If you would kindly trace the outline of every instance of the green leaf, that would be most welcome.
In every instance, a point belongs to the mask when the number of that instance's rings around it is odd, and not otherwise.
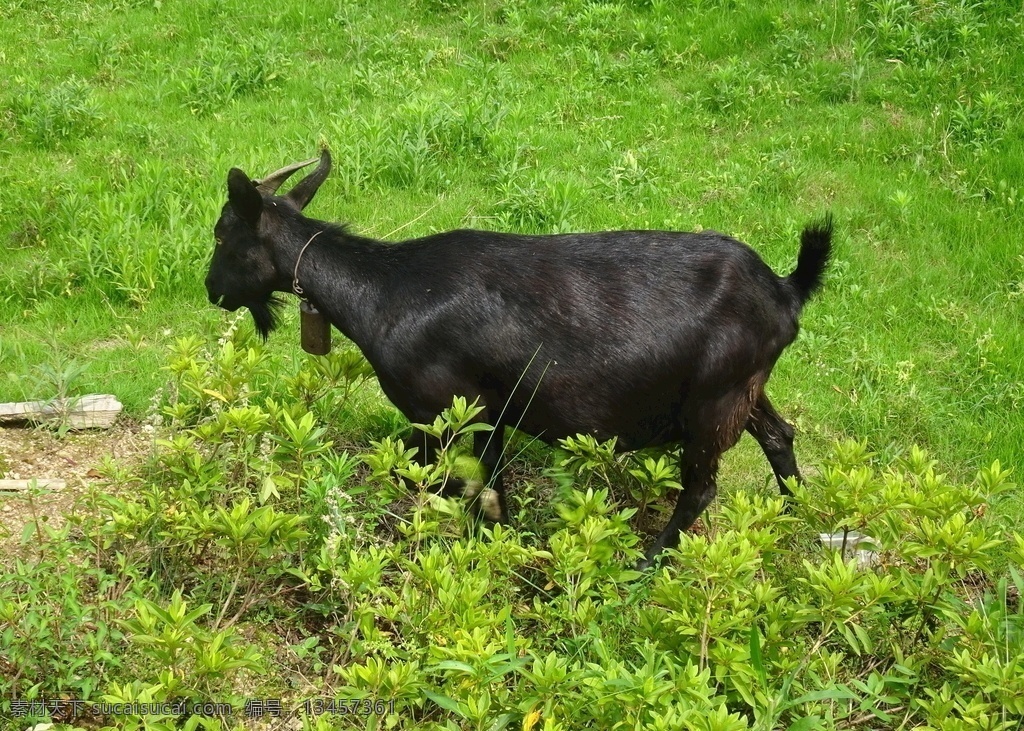
[[[752,625],[749,634],[749,646],[751,662],[763,687],[767,685],[766,671],[764,665],[762,656],[759,631],[756,625]]]
[[[424,695],[438,706],[455,714],[462,718],[467,717],[460,703],[449,697],[429,691],[424,691]]]
[[[271,496],[279,499],[280,495],[273,477],[268,476],[264,478],[259,495],[259,501],[261,505],[265,504]]]
[[[494,720],[488,728],[488,731],[500,731],[508,727],[510,723],[514,720],[515,715],[510,713],[505,713]]]
[[[804,717],[795,722],[788,727],[788,731],[808,731],[819,727],[822,720],[820,716],[814,715]]]
[[[870,653],[873,651],[873,645],[865,629],[860,624],[852,624],[852,628],[865,652]]]
[[[811,692],[789,702],[780,708],[780,711],[795,707],[803,704],[824,701],[836,701],[847,700],[860,701],[859,697],[852,691],[848,688],[844,686],[840,686]]]
[[[203,388],[202,391],[203,393],[224,403],[228,403],[228,400],[223,394],[218,391],[211,389]]]
[[[862,650],[855,634],[851,627],[844,624],[838,624],[837,629],[843,636],[854,653],[859,656],[862,654]]]
[[[432,667],[433,670],[457,670],[467,673],[465,674],[476,675],[476,669],[472,666],[466,663],[454,660],[445,660]]]
[[[28,521],[23,527],[21,535],[21,543],[24,544],[28,543],[32,538],[37,526],[36,521]]]
[[[505,627],[506,633],[506,651],[510,656],[515,657],[516,653],[515,644],[515,630],[511,614],[510,612],[506,617]]]

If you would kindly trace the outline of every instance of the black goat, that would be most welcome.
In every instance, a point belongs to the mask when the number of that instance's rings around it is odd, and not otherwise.
[[[290,174],[316,160],[290,166],[256,182],[236,168],[228,173],[228,200],[215,227],[216,245],[206,283],[211,302],[231,311],[248,306],[264,339],[274,327],[274,293],[300,291],[368,358],[387,397],[413,422],[430,422],[459,395],[485,406],[481,418],[494,427],[493,435],[477,432],[474,447],[497,492],[500,521],[509,518],[500,476],[504,427],[513,426],[548,442],[585,432],[602,441],[616,436],[621,450],[678,443],[683,487],[670,521],[646,553],[645,566],[665,547],[673,546],[715,496],[718,459],[747,429],[761,445],[784,494],[786,478],[799,477],[792,446],[794,429],[775,412],[763,389],[780,354],[796,337],[800,310],[821,282],[831,251],[832,219],[804,228],[796,269],[787,277],[777,277],[749,246],[715,232],[622,231],[535,236],[460,229],[392,245],[351,234],[341,226],[310,219],[301,214],[329,173],[332,159],[325,149],[315,170],[283,197],[275,192]],[[439,444],[426,436],[419,458],[432,462]]]

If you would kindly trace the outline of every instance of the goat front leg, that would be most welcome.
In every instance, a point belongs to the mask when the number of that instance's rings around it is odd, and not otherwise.
[[[673,548],[678,545],[681,531],[688,530],[716,496],[717,492],[716,478],[719,452],[711,447],[701,448],[691,444],[683,448],[680,460],[681,481],[683,488],[678,497],[676,506],[668,523],[645,553],[645,557],[637,563],[636,569],[642,571],[650,567],[661,552],[667,548]]]
[[[509,522],[509,513],[502,478],[504,439],[504,426],[499,422],[492,430],[475,432],[474,437],[474,453],[484,469],[484,482],[478,486],[474,497],[479,513],[492,522],[505,524]]]
[[[504,426],[500,424],[489,431],[479,431],[474,434],[474,454],[480,462],[483,469],[482,479],[467,479],[449,475],[435,492],[445,498],[468,497],[478,513],[488,520],[499,523],[508,523],[509,513],[501,474],[504,439]],[[419,457],[422,464],[430,464],[436,461],[442,442],[437,437],[417,431],[410,442],[420,448]]]
[[[441,448],[442,442],[439,438],[415,429],[409,438],[409,443],[419,449],[415,459],[422,465],[432,464],[436,462],[438,454]],[[465,494],[467,483],[461,478],[448,476],[440,486],[432,490],[445,498],[461,497]],[[403,478],[407,487],[411,489],[416,487],[410,480]],[[445,440],[448,441],[448,435],[445,435]]]

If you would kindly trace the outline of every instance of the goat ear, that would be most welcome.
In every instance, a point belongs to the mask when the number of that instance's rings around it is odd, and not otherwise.
[[[254,226],[258,223],[263,207],[262,197],[256,187],[244,172],[236,168],[232,168],[228,175],[228,195],[229,203],[236,214],[245,221]]]
[[[328,149],[324,147],[321,153],[320,161],[316,169],[297,184],[286,194],[285,198],[295,205],[299,210],[303,210],[312,199],[331,170],[331,156]]]

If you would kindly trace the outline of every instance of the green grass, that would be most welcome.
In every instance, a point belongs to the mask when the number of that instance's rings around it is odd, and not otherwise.
[[[831,209],[838,226],[838,253],[826,288],[804,314],[802,337],[780,361],[772,383],[773,398],[799,424],[802,461],[814,463],[834,436],[860,436],[889,458],[916,442],[942,456],[944,468],[963,476],[994,459],[1021,464],[1024,343],[1021,333],[1024,271],[1020,242],[1024,144],[1020,117],[1022,12],[1019,3],[872,1],[852,3],[706,2],[683,6],[667,2],[306,2],[259,8],[232,0],[39,2],[6,2],[0,26],[6,82],[0,94],[0,136],[6,159],[0,171],[0,235],[7,253],[0,275],[0,371],[0,401],[44,396],[46,364],[70,359],[86,367],[74,385],[81,391],[115,392],[138,417],[167,376],[161,369],[169,341],[192,332],[212,339],[226,316],[205,303],[202,281],[228,168],[238,165],[254,176],[314,153],[321,140],[331,146],[337,167],[310,212],[380,236],[412,236],[463,225],[540,232],[638,227],[724,230],[754,245],[778,272],[792,268],[800,225]],[[295,349],[281,334],[273,347]]]

